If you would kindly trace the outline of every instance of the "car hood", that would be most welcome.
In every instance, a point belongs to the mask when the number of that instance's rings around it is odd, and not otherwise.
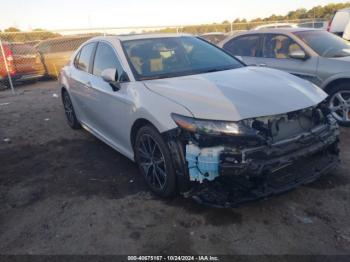
[[[154,80],[148,80],[143,83],[152,91],[186,107],[192,113],[195,118],[234,121],[238,121],[244,119],[280,114],[294,111],[313,106],[324,100],[328,96],[322,90],[309,82],[278,70],[254,67],[244,67],[238,69],[202,74]]]

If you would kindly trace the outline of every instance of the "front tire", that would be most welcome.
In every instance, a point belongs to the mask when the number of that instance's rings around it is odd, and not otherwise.
[[[170,197],[175,195],[176,191],[176,177],[168,147],[158,131],[152,125],[147,125],[140,128],[137,133],[134,148],[135,160],[149,187],[154,193],[162,197]]]
[[[81,126],[77,118],[75,113],[74,108],[69,95],[67,91],[63,91],[62,94],[62,100],[64,107],[66,117],[68,125],[73,129],[80,129],[81,127]]]
[[[339,125],[346,127],[350,127],[350,84],[348,83],[344,83],[339,85],[338,85],[331,89],[329,93],[328,104],[329,102],[329,107],[332,112],[333,117],[338,121]]]

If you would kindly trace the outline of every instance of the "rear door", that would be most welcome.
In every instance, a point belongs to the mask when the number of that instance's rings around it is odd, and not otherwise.
[[[319,84],[316,76],[317,68],[318,58],[309,56],[302,47],[291,38],[287,35],[281,34],[263,34],[263,36],[260,55],[256,59],[257,64],[268,67],[285,71],[309,81]],[[306,59],[296,59],[290,57],[291,52],[295,52],[296,51],[302,51],[309,57]]]
[[[16,44],[11,44],[11,49],[13,53],[13,60],[14,64],[17,74],[22,75],[38,75],[43,74],[43,65],[42,65],[39,53],[35,50],[35,48],[25,44],[18,44],[14,43]]]
[[[259,55],[261,39],[260,34],[249,34],[251,35],[247,35],[239,36],[230,40],[226,43],[223,45],[223,49],[229,53],[235,56],[246,64],[249,65],[257,65],[257,62],[255,58]]]
[[[91,119],[95,118],[90,113],[91,108],[89,104],[93,94],[91,89],[92,73],[91,75],[92,67],[93,55],[95,51],[96,46],[96,42],[91,42],[84,45],[74,59],[74,62],[71,68],[69,77],[70,81],[70,94],[72,97],[74,105],[78,115],[79,120],[87,125],[92,126],[92,122]]]

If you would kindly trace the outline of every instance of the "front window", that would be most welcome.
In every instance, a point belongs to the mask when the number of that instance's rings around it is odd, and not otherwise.
[[[232,69],[244,66],[240,62],[223,51],[204,41],[193,37],[171,37],[167,38],[156,38],[124,41],[123,45],[125,53],[137,80],[155,79],[205,73]]]
[[[333,58],[350,56],[350,44],[344,40],[337,36],[328,32],[324,31],[301,31],[293,33],[313,49],[317,54],[323,57]]]
[[[299,45],[295,43],[292,39],[287,36],[283,35],[278,35],[270,34],[272,35],[267,35],[264,39],[262,51],[262,56],[265,58],[285,59],[289,58],[290,54],[296,51],[303,51]]]
[[[123,71],[122,67],[117,57],[115,52],[112,47],[108,44],[101,42],[99,42],[97,48],[93,65],[93,74],[97,76],[101,76],[102,72],[106,69],[116,69],[119,77],[122,75]]]

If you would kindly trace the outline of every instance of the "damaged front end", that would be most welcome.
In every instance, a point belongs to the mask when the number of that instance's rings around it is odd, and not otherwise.
[[[284,192],[303,184],[311,183],[324,174],[336,167],[339,162],[339,132],[337,124],[324,104],[317,106],[280,115],[261,117],[234,122],[200,120],[176,115],[171,116],[180,128],[164,133],[172,154],[173,163],[178,179],[178,185],[181,192],[185,197],[191,197],[201,203],[221,207],[229,207],[236,206],[241,203]]]

